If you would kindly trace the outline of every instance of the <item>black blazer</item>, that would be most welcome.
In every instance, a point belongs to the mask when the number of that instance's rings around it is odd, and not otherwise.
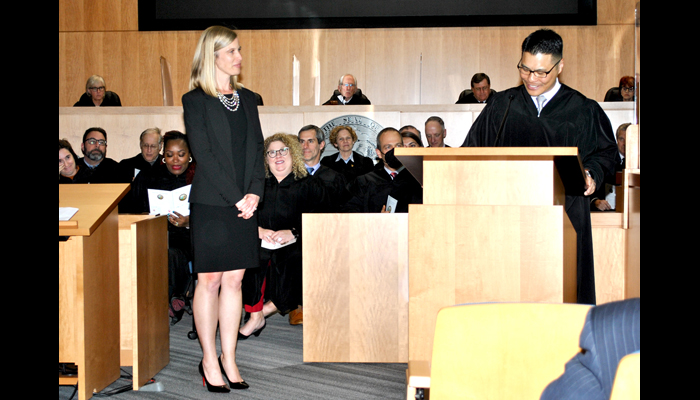
[[[200,89],[195,89],[183,95],[182,100],[186,133],[188,137],[193,156],[197,161],[197,173],[192,184],[191,195],[191,202],[216,206],[234,206],[248,193],[263,197],[265,175],[264,166],[264,141],[260,123],[255,94],[242,87],[238,92],[241,100],[239,112],[245,111],[248,122],[246,145],[246,160],[234,160],[231,151],[232,146],[231,141],[232,132],[226,114],[227,110],[223,107],[218,98],[206,94]],[[235,169],[240,162],[245,162],[244,193],[239,190],[236,180]]]

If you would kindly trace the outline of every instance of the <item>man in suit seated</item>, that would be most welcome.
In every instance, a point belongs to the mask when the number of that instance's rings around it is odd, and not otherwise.
[[[403,147],[403,140],[401,135],[395,128],[384,128],[378,135],[376,141],[377,145],[376,154],[382,161],[382,167],[375,168],[372,172],[359,176],[347,186],[352,198],[343,206],[343,211],[371,213],[384,212],[408,212],[408,204],[422,204],[422,188],[418,182],[394,155],[393,148],[398,147]],[[388,209],[387,204],[390,197],[396,200],[395,210]]]
[[[464,90],[460,95],[457,102],[454,104],[464,104],[487,103],[492,94],[497,93],[490,88],[490,78],[485,73],[476,73],[471,80],[471,90]]]
[[[338,89],[334,91],[334,92],[330,99],[322,105],[369,105],[371,103],[367,97],[363,95],[361,90],[357,88],[357,81],[353,75],[345,74],[339,80]]]
[[[318,127],[314,125],[308,125],[301,128],[298,134],[299,141],[301,145],[303,153],[303,158],[310,175],[315,179],[320,179],[328,191],[330,203],[327,208],[327,212],[338,212],[340,208],[347,200],[349,196],[346,189],[346,181],[343,175],[328,167],[321,164],[320,160],[326,144],[322,130]]]
[[[451,147],[446,145],[444,141],[447,132],[444,121],[440,117],[436,116],[432,116],[426,120],[425,125],[425,133],[428,144],[428,147],[442,148],[443,147]]]
[[[107,144],[106,131],[98,127],[88,128],[84,134],[81,146],[81,150],[84,156],[78,160],[79,170],[74,179],[74,183],[127,183],[131,180],[125,177],[118,163],[112,159],[106,157]]]
[[[640,297],[623,301],[614,302],[591,308],[587,316],[580,338],[580,346],[582,351],[569,361],[566,365],[564,374],[548,385],[541,396],[541,400],[609,400],[619,362],[625,356],[641,350],[641,306]]]

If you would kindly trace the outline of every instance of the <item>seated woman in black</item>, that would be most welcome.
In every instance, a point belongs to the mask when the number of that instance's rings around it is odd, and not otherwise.
[[[78,102],[74,103],[74,107],[118,107],[122,106],[119,96],[114,92],[106,90],[106,85],[104,79],[98,75],[94,75],[87,79],[85,93],[83,93]]]
[[[331,144],[338,149],[338,153],[324,157],[321,161],[321,164],[330,168],[342,174],[348,183],[352,182],[356,177],[373,171],[374,167],[374,162],[369,158],[361,155],[353,150],[355,144],[358,140],[358,136],[352,127],[348,126],[337,126],[331,132],[329,138]]]
[[[169,131],[163,137],[163,162],[148,173],[143,172],[138,175],[132,184],[132,192],[138,209],[132,210],[138,213],[149,212],[148,189],[169,190],[174,190],[191,184],[195,170],[195,163],[192,158],[186,134],[176,131]],[[168,237],[169,291],[171,326],[181,319],[188,301],[185,297],[190,275],[189,270],[189,263],[193,260],[189,227],[189,215],[185,216],[177,212],[168,215]]]
[[[277,312],[283,315],[295,310],[302,305],[302,245],[301,241],[302,213],[323,212],[327,202],[327,196],[322,180],[311,179],[305,167],[302,150],[297,136],[279,133],[265,139],[266,176],[264,196],[258,206],[258,216],[259,236],[264,245],[260,252],[260,267],[247,270],[243,280],[243,300],[246,310],[251,313],[250,319],[239,331],[239,340],[246,340],[251,334],[258,336],[266,325],[265,318]],[[265,247],[277,246],[273,250]]]

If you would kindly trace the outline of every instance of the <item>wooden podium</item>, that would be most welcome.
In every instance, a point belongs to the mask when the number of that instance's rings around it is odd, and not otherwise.
[[[59,221],[59,363],[75,363],[78,367],[79,377],[63,378],[59,375],[59,385],[79,383],[79,396],[80,400],[91,398],[94,392],[98,392],[120,377],[119,273],[118,228],[117,204],[129,190],[129,184],[109,184],[91,185],[59,185],[59,207],[74,207],[80,209],[69,222]]]
[[[409,214],[409,360],[429,360],[432,354],[433,334],[438,311],[443,307],[457,304],[479,302],[576,302],[576,234],[564,210],[565,193],[582,193],[585,181],[576,148],[404,148],[396,150],[396,155],[408,169],[423,185],[423,205],[410,205]]]

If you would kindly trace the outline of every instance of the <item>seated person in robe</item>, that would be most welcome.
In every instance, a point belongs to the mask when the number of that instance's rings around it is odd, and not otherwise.
[[[338,87],[328,101],[322,105],[370,105],[371,103],[367,97],[362,93],[361,89],[357,89],[357,81],[353,75],[345,74],[339,80]]]
[[[375,213],[380,212],[408,212],[408,204],[422,204],[422,188],[418,182],[394,155],[394,147],[404,147],[402,135],[395,128],[385,128],[377,135],[377,147],[376,152],[382,163],[382,167],[375,168],[372,172],[359,177],[348,185],[348,189],[352,197],[343,207],[343,211],[348,212]],[[394,210],[390,208],[395,199]]]

